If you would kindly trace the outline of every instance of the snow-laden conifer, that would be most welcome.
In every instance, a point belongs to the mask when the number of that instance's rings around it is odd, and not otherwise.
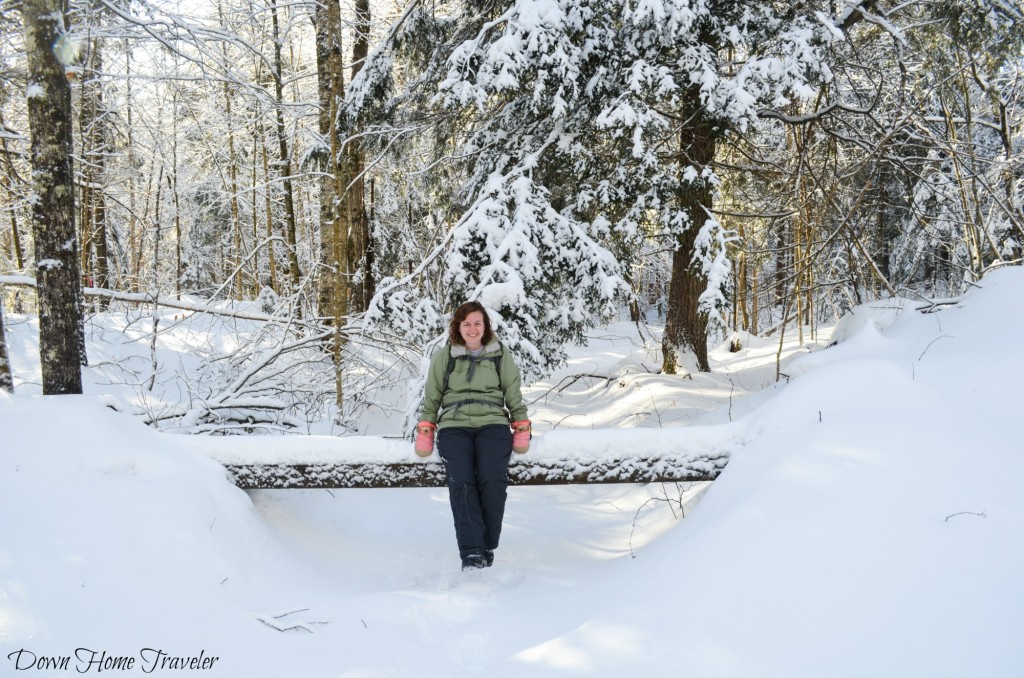
[[[623,286],[621,264],[649,233],[669,240],[679,251],[672,279],[692,278],[670,294],[666,354],[683,345],[697,352],[699,365],[706,369],[706,320],[725,305],[724,286],[728,271],[723,237],[707,219],[717,181],[713,165],[716,144],[732,132],[742,133],[757,125],[764,107],[782,107],[816,92],[816,86],[832,77],[822,51],[843,34],[829,19],[826,3],[796,9],[789,3],[740,3],[699,0],[517,0],[512,2],[444,4],[410,9],[349,90],[351,111],[363,112],[388,83],[389,65],[400,63],[405,89],[395,90],[389,105],[374,104],[377,111],[391,111],[389,143],[417,128],[431,131],[436,141],[434,158],[460,166],[465,180],[452,187],[451,229],[439,258],[448,296],[436,300],[442,313],[465,298],[478,298],[502,313],[504,331],[535,370],[543,370],[561,359],[560,345],[608,308]],[[403,302],[379,299],[370,315],[378,323],[413,317],[414,295]],[[385,296],[409,285],[393,281],[380,289]]]

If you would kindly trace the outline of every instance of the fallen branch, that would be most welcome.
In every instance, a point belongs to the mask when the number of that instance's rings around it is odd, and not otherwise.
[[[281,317],[259,312],[220,308],[212,305],[175,299],[147,293],[130,293],[92,287],[82,287],[82,293],[85,298],[99,298],[131,304],[143,305],[148,304],[198,313],[203,313],[239,319],[280,323],[285,322],[297,325],[305,325],[309,323],[291,318]],[[5,275],[0,277],[0,286],[17,287],[35,289],[37,285],[34,277]]]

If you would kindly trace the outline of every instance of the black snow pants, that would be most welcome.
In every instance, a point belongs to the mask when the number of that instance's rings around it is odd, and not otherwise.
[[[508,479],[507,470],[512,450],[512,434],[508,425],[492,425],[479,428],[443,428],[438,433],[438,452],[445,465],[450,499],[459,551],[463,561],[469,554],[481,554],[486,550],[493,550],[498,546],[507,494]]]

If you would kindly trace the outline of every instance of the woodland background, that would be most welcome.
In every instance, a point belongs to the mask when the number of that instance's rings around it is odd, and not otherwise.
[[[742,334],[814,333],[852,307],[882,296],[958,296],[993,267],[1020,264],[1024,243],[1022,121],[1024,6],[1016,1],[727,2],[716,0],[528,0],[372,2],[0,0],[0,306],[15,314],[39,311],[42,393],[80,393],[86,329],[93,313],[122,313],[128,323],[146,323],[154,345],[152,368],[124,367],[124,382],[152,391],[159,368],[155,350],[161,306],[182,309],[180,322],[206,314],[261,323],[242,347],[193,346],[206,360],[190,374],[185,402],[145,415],[150,424],[192,432],[283,432],[319,418],[344,428],[375,403],[367,394],[384,379],[414,379],[422,359],[443,340],[447,314],[465,299],[479,299],[495,312],[500,336],[515,352],[528,378],[541,377],[565,361],[565,345],[612,317],[665,326],[660,341],[663,372],[708,371],[708,344]],[[5,348],[0,341],[0,388],[13,389]],[[366,361],[364,345],[388,359]]]

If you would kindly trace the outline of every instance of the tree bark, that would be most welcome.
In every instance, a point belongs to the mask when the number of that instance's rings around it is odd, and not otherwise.
[[[705,276],[693,262],[697,235],[708,219],[708,212],[712,206],[711,185],[703,178],[683,183],[677,193],[677,209],[689,215],[689,224],[678,237],[673,259],[665,329],[662,342],[663,354],[663,373],[676,374],[678,352],[682,349],[692,350],[696,358],[698,369],[703,372],[710,372],[707,345],[707,316],[699,311],[699,299],[707,284]],[[692,166],[699,174],[714,161],[715,139],[711,123],[698,108],[681,116],[686,122],[680,132],[681,170]],[[697,93],[692,92],[693,102],[698,102]]]
[[[346,196],[350,218],[349,270],[353,274],[361,271],[361,283],[353,287],[353,312],[364,312],[368,309],[373,285],[372,271],[369,267],[372,261],[368,216],[365,204],[365,154],[359,139],[352,139],[345,145],[349,158]],[[368,0],[355,0],[356,19],[351,80],[355,79],[367,57],[371,14]]]
[[[0,298],[0,390],[10,393],[14,392],[13,378],[6,341],[3,314],[3,307],[2,298]]]
[[[110,152],[104,112],[102,86],[97,76],[102,67],[102,57],[99,40],[94,38],[90,42],[90,49],[87,76],[82,78],[81,95],[80,127],[83,146],[82,152],[83,164],[81,171],[81,197],[82,269],[90,287],[109,289],[109,273],[104,186],[106,159]]]
[[[175,265],[174,292],[176,298],[181,299],[181,281],[183,273],[182,247],[181,209],[178,182],[178,146],[177,119],[175,115],[173,126],[171,146],[172,150],[171,165],[171,174],[169,178],[169,186],[172,192],[172,197],[175,215],[174,222],[175,256]],[[178,102],[175,97],[175,104]]]
[[[265,143],[261,143],[264,178],[264,190],[266,226],[266,238],[270,241],[274,236],[273,203],[270,189],[272,178],[269,166],[269,152]],[[277,267],[274,244],[268,246],[268,264],[270,289],[275,292],[281,292],[277,278]],[[263,137],[261,125],[259,137]]]
[[[75,221],[72,158],[72,131],[71,90],[58,54],[68,62],[71,49],[64,47],[63,7],[61,0],[26,0],[22,5],[28,66],[28,108],[31,143],[30,153],[35,197],[32,212],[32,220],[38,287],[40,360],[43,394],[80,394],[82,390],[81,367],[84,356],[82,348],[82,313],[80,267]]]
[[[275,62],[274,72],[276,127],[279,149],[279,166],[282,179],[285,214],[285,236],[288,247],[289,275],[290,284],[289,295],[297,292],[301,284],[301,274],[297,253],[297,227],[291,162],[285,126],[283,110],[283,67],[277,1],[271,0],[271,8]]]
[[[334,328],[331,347],[335,371],[336,403],[339,413],[344,399],[343,374],[343,351],[345,337],[341,330],[348,315],[351,277],[358,265],[358,253],[362,251],[355,235],[356,223],[355,214],[362,213],[365,228],[365,211],[362,207],[362,185],[360,177],[358,187],[353,184],[353,163],[358,159],[353,146],[344,144],[348,129],[342,113],[344,93],[344,69],[341,12],[337,0],[329,0],[319,5],[315,16],[320,102],[320,130],[328,146],[325,175],[321,180],[321,261],[323,265],[318,292],[319,315]],[[353,65],[352,77],[357,73],[366,52],[365,35],[360,35],[360,24],[353,50],[357,63]],[[358,308],[361,295],[356,287],[355,300]],[[362,43],[363,57],[355,56],[360,47]]]
[[[235,301],[241,301],[243,297],[241,266],[244,256],[242,250],[241,226],[239,217],[237,171],[235,145],[232,115],[232,94],[228,83],[224,82],[222,87],[224,96],[226,116],[228,120],[227,140],[228,162],[228,184],[225,189],[229,196],[229,201],[231,220],[231,232],[232,246],[226,260],[226,274],[233,277],[234,282],[231,287]]]
[[[341,172],[341,158],[337,152],[340,137],[343,133],[339,128],[340,111],[344,93],[344,70],[342,44],[342,28],[340,7],[337,0],[326,0],[318,3],[314,17],[315,27],[320,111],[319,116],[319,130],[327,146],[324,165],[324,174],[320,179],[320,218],[321,232],[320,257],[321,269],[318,282],[318,313],[326,322],[332,322],[335,309],[335,296],[337,292],[337,273],[343,263],[337,259],[335,232],[342,207],[342,196],[339,190],[339,176]]]

